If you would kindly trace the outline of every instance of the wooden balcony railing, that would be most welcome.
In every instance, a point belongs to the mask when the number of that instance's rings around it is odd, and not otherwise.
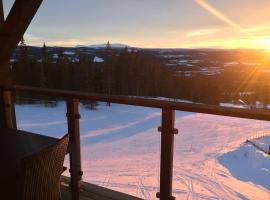
[[[90,94],[81,92],[49,89],[21,86],[2,87],[1,88],[0,101],[1,105],[0,108],[0,114],[1,118],[0,125],[12,128],[16,128],[16,122],[11,95],[12,93],[17,94],[23,93],[49,96],[61,98],[66,100],[68,129],[71,138],[70,141],[70,164],[72,195],[72,199],[78,199],[79,193],[79,184],[82,174],[81,163],[80,140],[80,127],[79,120],[80,116],[78,107],[79,103],[79,100],[91,100],[138,106],[160,108],[162,112],[162,121],[161,125],[158,129],[161,133],[161,146],[160,181],[160,190],[156,196],[162,200],[170,200],[175,198],[172,195],[173,162],[174,144],[174,135],[178,133],[178,131],[174,126],[175,111],[184,111],[200,113],[226,116],[251,119],[270,121],[270,111],[267,110],[232,108],[201,104],[176,102],[135,97],[119,96],[94,94]]]

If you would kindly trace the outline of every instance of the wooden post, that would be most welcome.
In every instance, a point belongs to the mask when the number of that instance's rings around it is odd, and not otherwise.
[[[3,91],[1,88],[0,93],[0,129],[2,128],[6,128],[6,121],[5,117],[4,102]]]
[[[173,168],[173,164],[174,142],[174,134],[176,134],[179,132],[174,128],[175,116],[175,112],[174,110],[166,109],[162,109],[162,126],[158,128],[161,133],[161,147],[160,180],[160,192],[156,196],[162,200],[172,200],[176,199],[172,196],[172,186]]]
[[[79,103],[78,99],[71,98],[67,98],[66,102],[67,106],[67,113],[68,127],[68,131],[70,135],[69,150],[70,148],[70,164],[71,182],[72,200],[79,200],[79,192],[80,182],[82,175],[81,164],[81,160],[80,139],[80,132],[79,121],[80,117],[79,110]]]

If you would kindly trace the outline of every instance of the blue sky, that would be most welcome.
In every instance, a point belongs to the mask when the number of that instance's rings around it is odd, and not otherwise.
[[[44,0],[42,5],[34,19],[25,36],[27,44],[40,45],[44,42],[50,45],[72,46],[80,44],[89,44],[104,43],[109,40],[112,43],[124,43],[132,46],[143,47],[187,47],[194,48],[198,47],[247,48],[270,48],[270,26],[269,22],[270,16],[270,0],[264,0],[168,0],[169,1],[162,0]],[[4,0],[5,12],[7,12],[14,0]],[[221,16],[217,15],[216,10]]]

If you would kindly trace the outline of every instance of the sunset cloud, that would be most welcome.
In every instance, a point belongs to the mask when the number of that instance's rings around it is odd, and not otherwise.
[[[209,35],[217,33],[219,30],[217,29],[211,28],[213,29],[202,29],[193,31],[186,34],[187,37],[191,37],[200,36]]]

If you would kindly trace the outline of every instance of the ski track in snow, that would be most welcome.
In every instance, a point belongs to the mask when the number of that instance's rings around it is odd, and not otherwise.
[[[84,180],[99,185],[147,199],[156,199],[155,195],[159,190],[160,137],[156,127],[160,126],[161,118],[160,109],[154,109],[113,104],[110,108],[101,103],[97,111],[89,111],[80,106],[81,120],[81,137]],[[266,122],[200,114],[194,114],[183,112],[176,112],[176,118],[175,127],[179,129],[179,134],[175,138],[174,177],[174,196],[178,199],[197,200],[195,199],[216,200],[222,199],[227,200],[235,199],[270,200],[269,190],[259,184],[241,180],[235,173],[228,163],[227,168],[219,162],[223,157],[234,153],[246,139],[253,136],[258,132],[270,131],[270,123]],[[40,105],[16,105],[18,128],[57,137],[61,137],[67,130],[65,115],[65,103],[60,103],[56,108],[47,108]],[[270,181],[269,164],[263,170]],[[225,157],[226,161],[230,162],[231,157]]]

